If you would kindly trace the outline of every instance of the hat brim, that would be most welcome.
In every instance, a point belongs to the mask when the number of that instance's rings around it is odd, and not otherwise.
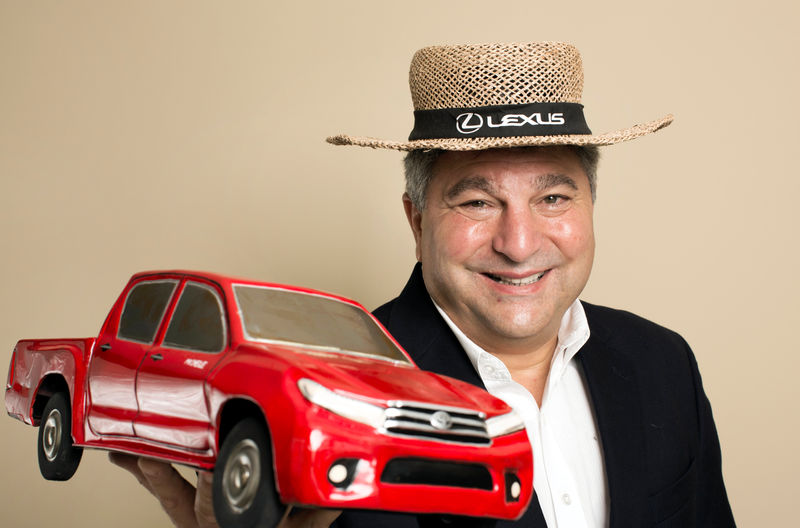
[[[528,146],[563,145],[606,146],[634,139],[657,131],[671,124],[674,118],[672,113],[657,120],[635,125],[629,128],[603,134],[557,135],[468,138],[457,138],[425,139],[409,141],[391,141],[368,137],[351,136],[344,134],[327,137],[326,142],[336,145],[347,145],[398,150],[402,151],[421,150],[440,150],[459,151],[482,150],[494,148],[506,148]]]

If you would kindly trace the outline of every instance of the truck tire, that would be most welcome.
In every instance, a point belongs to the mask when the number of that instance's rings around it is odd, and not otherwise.
[[[39,468],[44,479],[62,481],[70,479],[74,474],[81,460],[83,449],[79,447],[74,446],[71,431],[72,419],[69,399],[66,393],[58,392],[49,398],[44,410],[39,428],[38,443],[38,454]]]
[[[245,418],[235,425],[223,442],[214,470],[212,489],[214,510],[217,521],[222,528],[240,528],[273,527],[277,525],[286,509],[280,501],[276,490],[269,437],[265,426],[259,421],[253,418]]]

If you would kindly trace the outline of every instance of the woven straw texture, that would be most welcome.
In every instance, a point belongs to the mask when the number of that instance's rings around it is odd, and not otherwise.
[[[583,74],[581,57],[577,49],[570,44],[557,42],[537,42],[533,43],[489,44],[427,47],[417,51],[412,60],[409,75],[409,82],[414,110],[427,110],[539,103],[580,103],[583,89]],[[342,134],[328,137],[327,142],[337,145],[350,145],[401,150],[431,149],[454,150],[475,150],[521,146],[544,145],[608,145],[633,139],[656,131],[669,125],[674,118],[671,114],[659,119],[616,131],[602,134],[429,139],[409,141],[393,141]]]
[[[514,45],[492,44],[424,48],[415,53],[411,63],[409,81],[414,110],[423,110],[449,108],[466,108],[495,105],[524,104],[539,102],[561,102],[580,103],[583,86],[582,62],[578,51],[574,46],[564,43],[531,43]]]

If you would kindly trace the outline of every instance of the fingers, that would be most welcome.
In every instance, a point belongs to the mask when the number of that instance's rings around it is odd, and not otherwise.
[[[295,508],[289,507],[283,517],[277,528],[328,528],[335,519],[341,514],[341,510]]]
[[[199,472],[198,477],[197,492],[195,498],[194,509],[199,528],[218,528],[213,508],[212,495],[212,473],[206,472]]]
[[[149,483],[139,468],[138,462],[140,457],[133,455],[125,454],[117,452],[109,452],[108,455],[109,460],[114,464],[128,471],[136,478],[138,482],[152,493],[153,493]]]
[[[212,474],[207,472],[199,472],[197,489],[184,479],[170,464],[137,456],[115,452],[109,452],[109,458],[111,462],[133,474],[140,483],[157,498],[175,526],[179,528],[219,528],[213,511],[212,492]]]
[[[136,456],[113,452],[108,454],[111,462],[127,470],[160,501],[162,507],[177,528],[219,528],[213,511],[212,490],[212,473],[199,471],[197,489],[184,479],[170,464]],[[277,528],[327,528],[342,512],[337,510],[294,508],[289,507]]]
[[[157,499],[175,526],[179,528],[197,528],[198,524],[194,510],[196,489],[180,475],[170,464],[146,458],[139,458],[138,467],[149,485],[145,485]]]

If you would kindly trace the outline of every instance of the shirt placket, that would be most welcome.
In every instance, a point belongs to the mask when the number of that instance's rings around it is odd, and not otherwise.
[[[561,527],[577,528],[587,526],[580,495],[560,445],[553,434],[549,421],[558,419],[561,411],[552,405],[545,405],[540,411],[540,429],[542,450],[548,462],[547,474],[548,484],[557,525]]]

